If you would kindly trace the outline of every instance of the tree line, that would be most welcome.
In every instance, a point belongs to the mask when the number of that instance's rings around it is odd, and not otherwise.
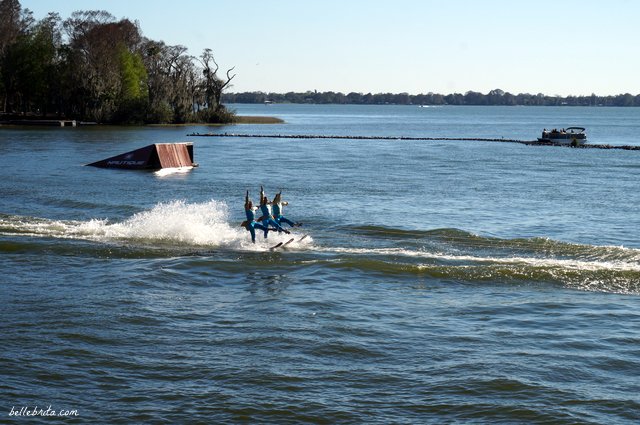
[[[504,105],[513,106],[517,105],[538,106],[640,106],[640,94],[635,96],[628,93],[614,96],[598,96],[594,94],[587,96],[550,96],[539,93],[535,94],[522,93],[515,95],[496,88],[485,94],[473,91],[469,91],[464,94],[458,93],[444,95],[432,93],[413,95],[406,93],[395,94],[391,93],[366,94],[353,92],[346,94],[331,91],[325,92],[310,91],[304,92],[272,93],[259,92],[225,93],[222,100],[226,103],[302,103],[327,104],[369,104],[373,105],[386,104],[409,105]]]
[[[0,108],[4,116],[41,117],[62,117],[104,123],[146,123],[231,122],[235,115],[223,106],[221,96],[235,75],[232,67],[223,74],[210,49],[205,49],[199,57],[189,55],[185,46],[173,46],[144,37],[138,23],[125,19],[118,20],[107,11],[77,11],[63,21],[57,13],[51,12],[42,20],[36,22],[31,11],[22,8],[19,0],[0,0]]]

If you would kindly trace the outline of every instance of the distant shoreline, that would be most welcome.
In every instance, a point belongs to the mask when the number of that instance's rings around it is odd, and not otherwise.
[[[268,116],[236,116],[232,123],[183,123],[151,124],[129,125],[105,123],[83,122],[69,119],[47,118],[30,118],[21,120],[5,121],[0,121],[0,127],[34,127],[54,127],[98,125],[113,126],[123,126],[142,127],[146,126],[153,127],[177,127],[200,126],[212,126],[216,127],[237,124],[280,124],[286,122],[280,118]],[[60,125],[60,122],[75,123],[72,125]]]
[[[441,106],[447,105],[484,106],[599,106],[640,107],[640,94],[635,95],[628,93],[615,95],[599,96],[595,94],[588,95],[568,96],[523,93],[513,94],[496,88],[485,94],[473,91],[462,93],[441,94],[435,93],[420,94],[398,93],[364,93],[319,92],[315,91],[278,93],[257,92],[223,93],[221,103],[228,104],[236,103],[255,104],[265,103],[321,104],[389,105],[418,105]]]
[[[214,126],[214,127],[231,125],[236,124],[280,124],[286,122],[281,119],[276,117],[266,116],[236,116],[233,122],[229,123],[193,123],[171,124],[146,124],[146,126],[158,126],[162,127],[183,126]]]

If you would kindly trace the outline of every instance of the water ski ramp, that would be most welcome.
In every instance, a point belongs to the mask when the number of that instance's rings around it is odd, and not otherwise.
[[[194,156],[192,143],[157,143],[99,161],[88,164],[86,165],[103,168],[134,169],[157,169],[168,168],[191,167],[198,166],[193,160]]]

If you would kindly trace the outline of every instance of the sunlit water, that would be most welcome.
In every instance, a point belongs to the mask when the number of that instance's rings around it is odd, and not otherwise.
[[[626,108],[326,106],[310,105],[234,105],[240,114],[281,116],[286,124],[223,127],[0,129],[0,254],[1,286],[0,415],[9,421],[12,408],[29,407],[78,410],[77,422],[138,423],[635,423],[640,419],[640,214],[640,152],[630,151],[537,147],[506,143],[367,140],[312,140],[186,137],[193,132],[535,139],[543,128],[585,126],[592,143],[640,145],[640,109]],[[198,168],[176,172],[135,172],[90,168],[82,165],[152,143],[193,141]],[[253,244],[242,227],[244,190],[249,189],[255,202],[262,184],[271,198],[280,188],[289,204],[284,214],[305,224],[292,230],[294,241],[284,249],[268,250],[291,236],[274,234]],[[41,423],[70,420],[46,417]]]

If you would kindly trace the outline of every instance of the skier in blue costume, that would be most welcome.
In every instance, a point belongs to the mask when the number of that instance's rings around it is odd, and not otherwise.
[[[302,226],[302,223],[295,223],[283,216],[282,212],[284,206],[288,205],[288,202],[282,201],[281,196],[281,191],[276,194],[272,203],[273,215],[274,219],[278,224],[285,223],[289,224],[292,227]]]
[[[250,232],[251,236],[252,242],[255,243],[255,228],[257,228],[264,231],[266,236],[269,230],[268,225],[264,225],[259,223],[255,220],[255,212],[257,208],[253,206],[252,202],[249,198],[249,192],[247,189],[245,200],[245,211],[247,220],[242,223],[241,226],[246,228]]]
[[[289,235],[290,232],[286,230],[279,224],[275,221],[271,211],[271,204],[268,199],[265,195],[263,187],[261,185],[260,200],[260,208],[263,215],[260,217],[259,221],[262,221],[263,225],[267,227],[270,225],[276,228],[274,230],[282,231]],[[266,239],[268,231],[266,229],[264,234]]]

